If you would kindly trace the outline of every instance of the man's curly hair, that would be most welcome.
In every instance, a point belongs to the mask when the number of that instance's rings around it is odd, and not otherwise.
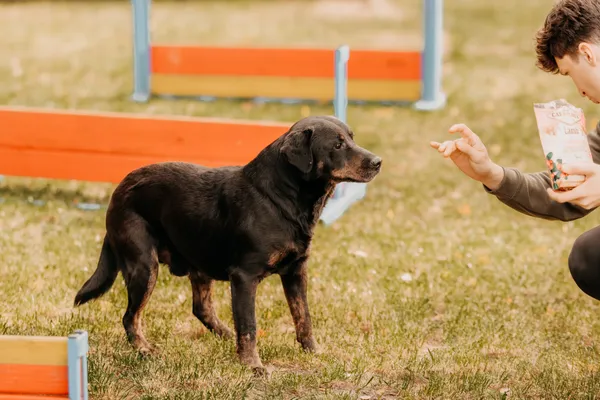
[[[536,42],[537,66],[544,71],[556,74],[559,70],[555,58],[562,58],[567,55],[572,57],[577,54],[579,44],[584,41],[593,42],[600,42],[600,0],[559,0],[555,4],[546,18],[543,26],[536,34]]]

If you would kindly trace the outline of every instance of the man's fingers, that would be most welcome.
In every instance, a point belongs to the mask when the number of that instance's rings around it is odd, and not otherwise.
[[[572,174],[585,175],[586,177],[594,175],[598,170],[600,166],[594,163],[574,163],[572,164],[568,164],[562,165],[560,169],[564,172],[568,174]]]
[[[456,146],[455,141],[446,141],[442,143],[431,141],[433,142],[430,142],[431,147],[438,150],[438,152],[447,158],[448,157],[456,150]]]
[[[449,141],[444,144],[444,148],[443,155],[445,157],[449,157],[456,149],[456,145],[455,141]]]
[[[445,152],[447,148],[451,145],[452,141],[446,141],[438,145],[437,148],[438,152],[443,153]]]
[[[477,150],[464,140],[462,139],[456,141],[456,147],[462,152],[468,155],[471,160],[474,160],[478,155],[478,154]]]
[[[569,191],[561,192],[554,191],[548,187],[547,192],[550,198],[555,201],[561,203],[573,202],[579,199],[582,195],[580,190],[577,190],[582,186],[579,186]]]
[[[463,139],[466,139],[469,144],[474,145],[477,140],[477,135],[469,128],[464,124],[455,124],[450,127],[449,132],[452,133],[459,133]]]

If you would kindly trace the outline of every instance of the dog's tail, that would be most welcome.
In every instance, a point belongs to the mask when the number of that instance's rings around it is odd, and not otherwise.
[[[76,295],[74,302],[75,306],[79,306],[99,297],[106,293],[112,286],[115,281],[119,271],[115,255],[106,236],[105,235],[98,264],[96,269],[92,276],[88,279]]]

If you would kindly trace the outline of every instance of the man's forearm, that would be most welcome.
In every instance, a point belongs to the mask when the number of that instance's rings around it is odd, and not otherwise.
[[[491,183],[492,187],[488,186],[484,183],[484,187],[487,192],[496,196],[501,202],[518,211],[524,214],[544,219],[553,220],[569,221],[581,218],[588,214],[593,210],[588,210],[566,203],[564,204],[558,203],[549,198],[546,189],[551,187],[550,178],[548,172],[527,173],[525,174],[514,168],[502,168],[503,172],[503,176],[499,184],[493,180]]]
[[[491,172],[488,178],[487,178],[482,181],[483,185],[489,189],[489,190],[494,191],[498,189],[504,180],[505,173],[504,168],[496,164],[494,164]]]

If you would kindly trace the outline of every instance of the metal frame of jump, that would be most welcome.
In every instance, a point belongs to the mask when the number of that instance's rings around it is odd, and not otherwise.
[[[442,88],[443,42],[443,18],[444,0],[424,0],[423,5],[423,28],[424,34],[423,67],[422,92],[421,100],[417,101],[414,106],[416,109],[424,111],[431,111],[444,108],[447,101],[446,95]]]
[[[431,111],[444,108],[447,100],[446,95],[442,88],[443,38],[443,20],[444,0],[423,0],[423,29],[424,45],[421,55],[421,98],[412,104],[415,109],[423,111]],[[132,99],[137,102],[147,102],[152,93],[151,80],[152,75],[150,58],[151,46],[151,37],[149,25],[150,18],[151,0],[131,0],[133,21],[133,44],[134,58],[133,62],[134,84]]]

